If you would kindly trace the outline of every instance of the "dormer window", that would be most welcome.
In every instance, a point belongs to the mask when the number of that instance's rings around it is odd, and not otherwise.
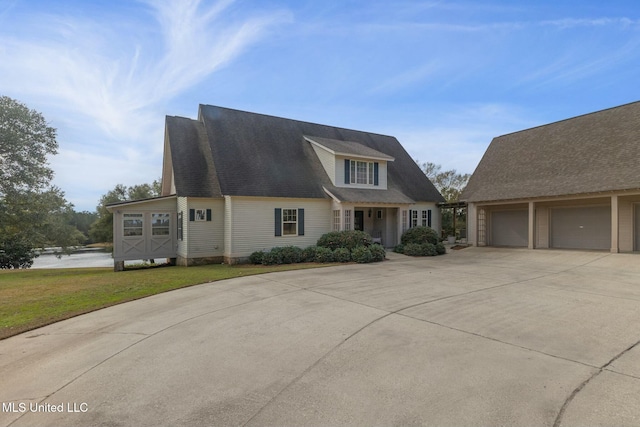
[[[345,184],[352,184],[378,185],[378,162],[370,162],[345,159],[345,173],[348,167],[348,173],[345,174]]]

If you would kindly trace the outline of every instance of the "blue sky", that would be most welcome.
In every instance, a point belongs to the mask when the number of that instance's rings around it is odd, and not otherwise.
[[[633,1],[516,1],[238,0],[76,1],[0,0],[0,95],[8,95],[43,113],[52,126],[58,129],[59,154],[50,159],[56,174],[54,181],[78,210],[94,210],[99,198],[118,183],[129,185],[149,182],[160,176],[165,115],[196,118],[199,103],[209,104],[396,136],[412,157],[471,174],[494,136],[640,100],[640,7]]]

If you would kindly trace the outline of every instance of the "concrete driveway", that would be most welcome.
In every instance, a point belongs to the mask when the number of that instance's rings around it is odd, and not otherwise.
[[[102,310],[0,341],[0,425],[22,426],[219,425],[367,425],[508,426],[640,425],[640,257],[633,255],[566,251],[469,248],[442,257],[417,259],[389,253],[391,260],[374,265],[353,265],[270,274],[213,283],[175,291]]]

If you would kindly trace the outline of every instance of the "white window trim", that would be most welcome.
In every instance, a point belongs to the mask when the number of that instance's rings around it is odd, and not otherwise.
[[[122,219],[122,237],[127,238],[139,238],[144,237],[144,233],[145,219],[143,213],[135,212],[129,212],[123,214]],[[142,225],[133,227],[131,226],[127,227],[125,224],[127,220],[140,220]],[[126,235],[125,232],[128,229],[140,229],[141,234],[131,235]]]
[[[298,225],[299,217],[298,208],[282,208],[281,215],[281,233],[282,237],[293,236],[298,236]],[[285,221],[285,211],[293,211],[295,216],[295,221]],[[285,224],[295,224],[295,233],[285,233]]]
[[[361,185],[374,186],[374,167],[375,169],[374,162],[359,160],[350,160],[350,184],[357,185]],[[358,182],[358,164],[365,164],[365,171],[364,182]]]

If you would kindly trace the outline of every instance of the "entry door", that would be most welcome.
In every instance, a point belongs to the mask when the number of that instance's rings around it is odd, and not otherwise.
[[[357,209],[354,213],[354,230],[358,230],[363,231],[364,229],[364,211],[357,211]]]

